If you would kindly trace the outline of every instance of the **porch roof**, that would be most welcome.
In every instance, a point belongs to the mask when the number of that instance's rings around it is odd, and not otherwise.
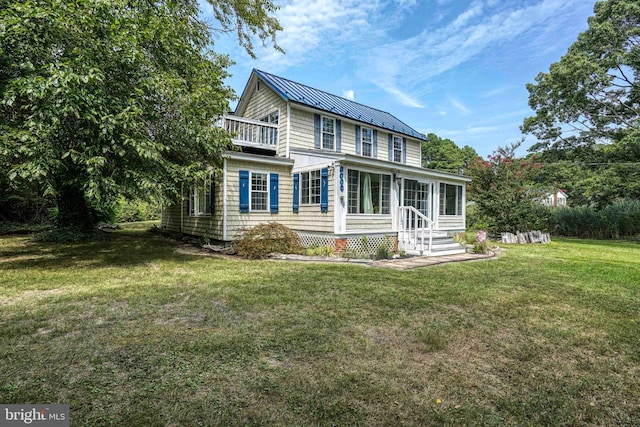
[[[294,102],[315,109],[351,119],[357,122],[374,126],[423,141],[428,141],[427,137],[409,126],[391,114],[387,112],[361,104],[351,100],[262,71],[254,69],[251,76],[257,76],[286,101]],[[244,91],[237,109],[241,114],[243,109],[242,100],[245,95]]]
[[[330,164],[338,162],[342,164],[383,170],[386,172],[396,173],[429,179],[437,179],[462,182],[471,182],[472,178],[469,176],[412,166],[375,159],[354,155],[324,151],[320,154],[317,150],[312,150],[300,148],[292,148],[291,151],[292,156],[308,156],[309,159],[318,160],[315,162],[303,162],[306,168],[315,164]]]

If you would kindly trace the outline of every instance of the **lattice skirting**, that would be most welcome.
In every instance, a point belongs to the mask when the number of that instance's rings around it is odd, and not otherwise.
[[[390,252],[396,252],[398,248],[398,240],[396,235],[380,234],[367,234],[344,237],[337,237],[331,234],[302,232],[297,232],[300,237],[303,247],[319,247],[328,246],[334,248],[336,252],[344,253],[348,253],[355,256],[368,257],[377,254],[381,248],[385,248]]]
[[[336,239],[334,235],[323,233],[296,232],[300,237],[302,246],[307,248],[312,247],[325,247],[323,246],[335,247]]]

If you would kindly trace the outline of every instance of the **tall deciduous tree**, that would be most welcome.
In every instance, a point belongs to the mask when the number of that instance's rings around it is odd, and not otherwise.
[[[577,171],[572,178],[571,196],[574,202],[588,204],[605,205],[617,199],[628,198],[636,199],[640,196],[640,149],[640,3],[634,0],[606,0],[597,2],[594,8],[595,15],[589,18],[587,30],[579,35],[577,40],[559,62],[552,64],[548,73],[540,73],[536,78],[536,83],[527,85],[530,106],[536,114],[526,119],[521,129],[537,137],[538,141],[529,151],[541,153],[545,162],[567,162],[566,166]]]
[[[640,4],[635,0],[606,0],[597,2],[594,8],[595,15],[589,18],[587,30],[579,35],[577,40],[559,62],[552,64],[548,73],[540,73],[536,78],[536,83],[526,85],[529,92],[529,104],[536,114],[526,119],[522,127],[523,132],[535,135],[541,141],[531,149],[562,149],[593,145],[597,143],[616,143],[628,137],[640,128],[640,86],[638,80],[640,76]]]
[[[478,157],[477,152],[470,146],[459,147],[451,140],[447,138],[442,138],[432,132],[427,135],[428,141],[422,142],[422,159],[423,167],[450,172],[456,172],[464,168]]]
[[[230,61],[226,55],[218,55],[211,50],[211,29],[200,19],[197,0],[48,0],[0,1],[0,165],[5,165],[4,173],[15,182],[21,179],[40,182],[55,197],[60,225],[80,225],[88,229],[97,222],[99,208],[121,195],[143,196],[159,191],[165,195],[176,197],[180,183],[190,183],[202,178],[208,166],[219,164],[222,154],[230,145],[229,135],[213,125],[217,118],[229,111],[228,101],[234,97],[232,90],[223,83]],[[237,31],[240,44],[253,54],[252,36],[274,41],[279,25],[271,16],[275,8],[270,0],[208,0],[223,30]]]

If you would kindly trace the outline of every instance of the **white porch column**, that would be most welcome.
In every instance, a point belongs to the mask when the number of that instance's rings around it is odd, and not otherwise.
[[[334,233],[342,233],[346,231],[347,199],[347,169],[337,161],[334,165]]]
[[[402,182],[403,178],[400,177],[398,173],[394,173],[392,177],[390,201],[392,221],[392,226],[394,231],[400,231],[399,224],[399,207],[403,205],[402,200],[403,198],[402,193],[403,189]]]

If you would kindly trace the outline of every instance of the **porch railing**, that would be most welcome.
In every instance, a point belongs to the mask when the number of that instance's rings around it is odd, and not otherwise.
[[[233,143],[237,145],[257,147],[258,148],[276,150],[278,142],[278,124],[270,123],[260,121],[237,116],[224,116],[219,120],[219,125],[229,132],[230,132]]]
[[[431,256],[432,252],[433,234],[434,222],[421,212],[412,206],[401,206],[399,209],[400,232],[398,237],[401,248],[416,250],[422,254],[427,253],[427,256]],[[427,242],[425,245],[425,238]]]

